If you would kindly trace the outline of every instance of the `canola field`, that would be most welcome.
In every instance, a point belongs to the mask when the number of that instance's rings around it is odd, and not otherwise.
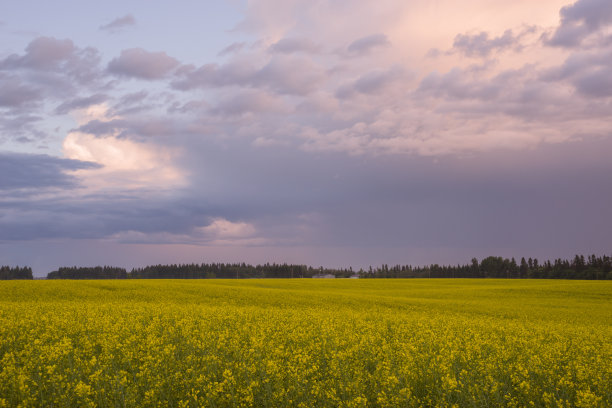
[[[155,280],[101,281],[0,281],[0,407],[590,407],[612,407],[612,282],[497,280]]]

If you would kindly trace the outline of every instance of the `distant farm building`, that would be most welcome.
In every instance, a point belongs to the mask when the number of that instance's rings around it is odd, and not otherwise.
[[[313,275],[312,278],[317,279],[332,279],[336,278],[335,275],[331,274],[315,274],[317,275]]]

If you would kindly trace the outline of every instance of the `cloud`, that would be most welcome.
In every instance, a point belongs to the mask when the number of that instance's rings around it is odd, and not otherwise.
[[[111,235],[106,240],[123,243],[158,244],[183,244],[203,246],[228,246],[247,245],[247,246],[268,244],[271,242],[263,238],[256,237],[256,229],[253,224],[245,222],[233,222],[221,217],[214,217],[207,226],[196,227],[189,230],[177,232],[167,232],[163,231],[155,232],[144,232],[137,230],[124,230]]]
[[[458,68],[455,68],[444,74],[433,72],[427,75],[421,82],[418,88],[418,92],[427,94],[441,98],[448,98],[464,100],[465,99],[475,99],[493,101],[499,93],[501,89],[501,85],[494,82],[484,81],[479,78],[474,78],[471,73]]]
[[[127,27],[133,26],[136,24],[136,20],[133,15],[129,14],[124,16],[116,19],[107,24],[103,25],[99,27],[100,30],[107,31],[113,33],[121,30]]]
[[[609,66],[605,67],[601,67],[582,74],[582,75],[577,76],[573,82],[578,91],[586,95],[602,98],[607,97],[612,97],[612,67]]]
[[[50,37],[38,37],[29,43],[23,55],[12,54],[0,61],[0,71],[10,72],[15,83],[30,89],[35,89],[38,94],[39,100],[59,98],[64,99],[72,98],[81,90],[85,91],[99,87],[103,78],[99,69],[100,56],[97,50],[91,47],[83,48],[76,47],[72,41],[68,39],[61,40]],[[24,98],[32,93],[24,89]]]
[[[63,103],[56,107],[55,112],[58,114],[65,114],[75,109],[81,109],[104,102],[108,99],[107,95],[98,93],[87,97],[76,98],[72,100]]]
[[[35,38],[24,51],[0,59],[0,142],[4,148],[48,151],[60,156],[0,154],[0,239],[94,239],[97,246],[117,242],[147,243],[149,253],[157,252],[159,242],[176,244],[166,251],[176,253],[190,245],[196,260],[209,248],[227,247],[223,253],[240,258],[248,246],[275,245],[259,255],[281,259],[287,251],[310,251],[307,262],[343,247],[344,262],[367,262],[373,252],[394,249],[397,261],[406,262],[412,248],[426,248],[437,263],[437,251],[449,246],[470,256],[498,248],[542,248],[548,245],[601,248],[610,242],[610,196],[609,185],[611,140],[612,72],[605,12],[598,23],[568,12],[565,25],[579,28],[579,48],[548,47],[534,40],[538,32],[519,26],[523,21],[541,27],[553,25],[560,7],[550,2],[499,2],[484,11],[482,1],[462,3],[442,0],[436,9],[424,0],[405,2],[382,0],[374,8],[367,2],[264,0],[246,4],[245,32],[233,33],[241,42],[228,41],[216,60],[176,61],[170,48],[155,52],[129,48],[102,65],[99,51],[77,45],[78,39]],[[422,57],[431,47],[441,50],[436,60]],[[134,82],[132,78],[154,80],[158,82]]]
[[[347,47],[347,51],[353,55],[362,55],[370,52],[374,49],[382,47],[389,46],[390,42],[385,34],[378,33],[366,36],[358,39],[354,41]]]
[[[200,231],[205,235],[215,240],[245,238],[253,236],[256,232],[255,227],[251,224],[243,222],[233,222],[223,218],[216,218],[207,226],[200,228]]]
[[[406,77],[404,70],[398,67],[393,67],[387,70],[376,70],[363,75],[350,84],[342,86],[337,90],[336,95],[340,98],[346,98],[353,97],[355,93],[368,94],[382,93],[395,83]]]
[[[268,47],[271,52],[288,54],[297,53],[315,53],[320,52],[320,48],[317,44],[310,40],[306,38],[284,38]]]
[[[521,46],[520,41],[526,34],[534,31],[534,28],[530,28],[516,35],[510,29],[505,31],[500,37],[490,38],[488,32],[482,32],[473,35],[465,34],[458,34],[455,38],[453,44],[453,50],[461,53],[469,57],[488,57],[491,53],[503,51],[509,49],[519,50]]]
[[[4,60],[0,62],[0,69],[29,68],[29,69],[42,70],[58,68],[61,63],[69,60],[74,56],[76,49],[72,41],[68,39],[61,40],[50,37],[38,37],[28,44],[25,55],[19,56],[14,54],[9,56]]]
[[[40,143],[48,136],[46,132],[42,131],[40,127],[44,117],[27,113],[28,109],[24,112],[21,112],[22,108],[20,107],[16,109],[10,109],[4,113],[3,118],[0,122],[0,145],[9,142],[16,142],[24,145],[27,149],[34,144]]]
[[[255,88],[264,87],[280,93],[301,95],[311,93],[325,80],[325,70],[310,59],[298,56],[286,55],[279,55],[271,58],[265,65],[258,67],[247,62],[237,61],[222,65],[212,64],[207,64],[198,68],[185,66],[179,69],[178,78],[172,84],[175,89],[186,90],[198,88],[208,88],[234,86],[250,87]]]
[[[292,56],[290,57],[274,58],[267,64],[254,74],[250,81],[254,85],[264,85],[278,92],[283,93],[303,95],[313,91],[325,80],[325,72],[322,68],[307,58],[297,57]]]
[[[22,83],[18,77],[13,76],[3,75],[0,72],[0,107],[17,108],[29,104],[34,104],[40,100],[40,91],[37,89]]]
[[[121,96],[118,102],[113,105],[113,110],[121,114],[124,113],[133,113],[145,110],[150,107],[145,102],[149,94],[150,93],[142,89],[141,91],[129,93]]]
[[[220,56],[224,56],[236,53],[241,51],[246,47],[247,43],[245,42],[234,42],[223,49],[216,55]]]
[[[86,181],[85,184],[88,188],[97,190],[101,189],[132,190],[152,188],[157,188],[161,190],[181,187],[185,182],[185,174],[174,165],[175,151],[166,148],[111,136],[100,138],[90,135],[72,131],[63,142],[63,151],[65,156],[72,159],[97,163],[104,166],[98,169],[80,171],[79,176]]]
[[[175,89],[184,90],[188,90],[196,88],[217,87],[236,85],[247,85],[250,79],[256,71],[253,66],[247,63],[235,63],[231,62],[223,65],[213,64],[206,64],[198,68],[191,66],[181,66],[177,72],[178,79],[171,83]]]
[[[240,115],[252,113],[256,113],[261,114],[269,112],[281,112],[288,113],[287,109],[282,99],[265,92],[254,90],[246,90],[226,98],[222,98],[211,110],[212,114],[229,115]]]
[[[100,167],[97,164],[85,161],[63,159],[46,155],[25,154],[5,152],[0,152],[0,190],[27,189],[36,189],[39,194],[40,190],[53,187],[70,188],[76,188],[79,184],[79,180],[68,172],[84,169],[92,169]]]
[[[542,80],[548,82],[566,82],[570,84],[579,92],[584,95],[599,98],[612,96],[612,84],[609,78],[612,73],[610,66],[612,62],[612,52],[595,50],[596,51],[578,51],[573,53],[566,59],[562,65],[543,71],[541,75]]]
[[[126,49],[122,51],[120,56],[110,61],[107,68],[109,72],[116,75],[136,78],[148,80],[160,79],[166,76],[180,64],[177,60],[169,56],[164,52],[149,52],[139,48]]]
[[[612,2],[605,0],[578,0],[573,4],[562,8],[560,12],[561,19],[561,23],[550,38],[546,38],[547,43],[552,46],[567,47],[571,48],[580,46],[585,39],[605,27],[612,25]]]

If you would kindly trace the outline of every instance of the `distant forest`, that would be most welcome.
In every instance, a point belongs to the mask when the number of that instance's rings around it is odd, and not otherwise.
[[[29,267],[20,267],[0,266],[0,280],[30,279],[29,280],[33,279],[32,269]]]
[[[436,264],[425,266],[398,265],[392,266],[384,264],[379,267],[355,271],[351,268],[346,269],[314,268],[306,265],[284,264],[267,264],[253,266],[245,263],[217,263],[158,265],[132,269],[129,273],[125,268],[109,267],[63,267],[48,274],[46,279],[216,279],[281,278],[309,278],[323,276],[342,278],[356,277],[363,278],[498,278],[521,279],[561,279],[612,280],[612,257],[591,255],[586,258],[582,255],[577,255],[571,260],[559,259],[541,262],[533,258],[517,260],[491,256],[479,261],[474,257],[468,265],[444,266]]]
[[[368,278],[498,278],[521,279],[563,279],[612,280],[612,256],[589,256],[577,255],[571,260],[559,259],[541,262],[533,258],[517,260],[491,256],[479,261],[474,257],[468,265],[444,266],[436,264],[425,266],[397,265],[391,266],[384,264],[375,268],[362,269],[355,271],[351,268],[339,269],[290,264],[267,264],[253,266],[245,263],[216,263],[157,265],[131,269],[129,273],[125,268],[105,266],[87,267],[62,267],[47,274],[47,279],[235,279],[262,278],[301,278],[326,277],[347,278],[351,277]],[[31,267],[18,267],[0,266],[0,280],[17,279],[33,279]]]

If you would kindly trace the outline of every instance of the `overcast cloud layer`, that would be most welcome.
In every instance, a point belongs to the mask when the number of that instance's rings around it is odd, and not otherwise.
[[[181,11],[111,2],[104,15],[70,2],[74,23],[34,29],[28,25],[27,2],[1,6],[3,44],[0,50],[0,264],[29,264],[41,275],[60,265],[105,263],[132,266],[154,263],[218,261],[289,262],[357,267],[380,263],[465,263],[474,255],[570,257],[575,253],[611,253],[612,243],[612,4],[606,0],[496,2],[487,0],[451,1],[378,1],[374,10],[370,2],[268,0],[219,6],[191,4]]]

